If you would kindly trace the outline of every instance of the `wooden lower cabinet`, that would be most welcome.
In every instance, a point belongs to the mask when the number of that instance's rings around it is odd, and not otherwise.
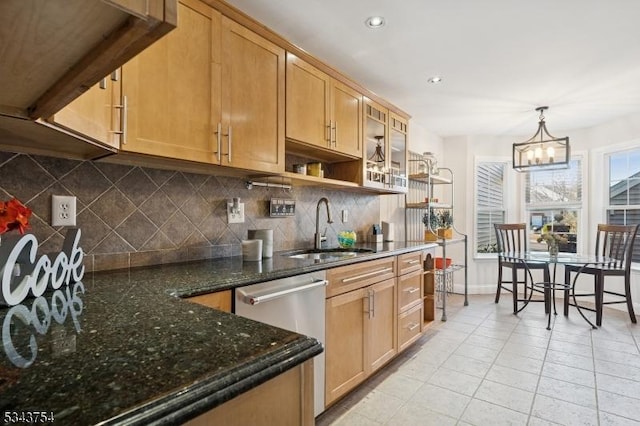
[[[232,294],[231,290],[222,291],[211,293],[190,297],[187,300],[191,302],[196,303],[226,312],[231,312],[232,308]]]
[[[423,283],[424,279],[423,264],[423,256],[421,252],[414,252],[405,254],[398,256],[398,329],[398,352],[402,351],[408,347],[422,335],[423,325]]]
[[[422,325],[423,307],[421,303],[412,308],[400,314],[399,313],[398,326],[398,353],[404,350],[422,336]]]
[[[189,426],[207,426],[214,425],[237,426],[271,426],[275,425],[284,426],[309,426],[315,424],[313,398],[313,359],[311,359],[209,411],[185,423]]]
[[[348,392],[396,355],[397,310],[395,278],[390,278],[378,283],[329,298],[326,302],[326,345],[325,349],[326,365],[326,382],[325,402],[327,406]]]
[[[327,299],[326,304],[326,327],[325,360],[326,365],[325,374],[325,402],[327,406],[352,389],[366,378],[368,373],[365,364],[365,354],[366,342],[365,337],[368,312],[368,289],[362,288]]]
[[[368,346],[368,360],[367,365],[369,372],[374,372],[395,356],[397,352],[396,338],[397,334],[396,286],[396,279],[389,279],[382,282],[375,284],[370,287],[371,295],[373,299],[371,303],[373,310],[368,313],[367,334],[369,339]]]

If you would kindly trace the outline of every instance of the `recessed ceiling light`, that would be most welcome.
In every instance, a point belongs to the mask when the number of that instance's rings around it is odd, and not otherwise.
[[[430,83],[437,84],[442,82],[442,78],[439,76],[434,76],[428,79],[429,84]]]
[[[368,27],[373,29],[382,27],[385,25],[385,21],[384,17],[380,16],[373,16],[366,19],[365,24]]]

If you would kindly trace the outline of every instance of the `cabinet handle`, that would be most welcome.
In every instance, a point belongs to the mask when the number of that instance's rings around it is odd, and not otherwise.
[[[101,80],[100,80],[99,84],[99,88],[105,90],[106,90],[107,86],[107,82],[106,77]]]
[[[419,262],[419,260],[407,260],[409,261],[405,261],[405,263],[411,264],[415,264]]]
[[[374,291],[370,289],[369,292],[369,307],[370,305],[369,312],[369,318],[374,318],[375,316],[375,293]]]
[[[232,142],[232,128],[230,124],[228,127],[228,133],[225,135],[223,136],[227,136],[228,140],[228,153],[226,154],[228,158],[228,163],[231,163],[232,161],[232,154],[231,150]]]
[[[338,121],[334,122],[333,131],[333,147],[336,147],[337,145],[337,122]]]
[[[342,283],[347,283],[349,282],[358,280],[372,276],[392,271],[394,269],[390,267],[389,267],[387,268],[386,268],[370,272],[356,276],[342,279]]]
[[[218,121],[216,133],[215,131],[217,142],[217,149],[216,153],[217,163],[221,163],[221,136],[222,138],[221,132],[222,134],[221,127],[221,123],[219,122]]]
[[[413,331],[414,330],[418,327],[419,327],[419,324],[415,323],[412,323],[407,327],[409,331]]]
[[[127,120],[128,110],[128,106],[127,95],[123,95],[121,105],[116,105],[115,108],[121,109],[121,131],[116,131],[113,133],[121,135],[121,144],[127,144],[127,129],[128,125]]]
[[[307,284],[294,286],[286,289],[267,294],[256,295],[248,294],[243,294],[242,302],[251,305],[255,305],[273,300],[295,293],[301,292],[328,285],[328,280],[316,280]]]
[[[405,289],[404,291],[410,294],[412,294],[420,290],[418,289],[420,288],[414,287],[410,287],[412,288]]]
[[[111,74],[111,80],[114,81],[118,81],[119,79],[119,69],[115,69]]]

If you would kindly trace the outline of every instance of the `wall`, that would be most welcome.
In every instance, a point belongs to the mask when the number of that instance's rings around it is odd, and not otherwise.
[[[81,246],[86,253],[85,264],[88,270],[104,270],[236,255],[240,255],[240,241],[247,238],[247,229],[274,228],[274,250],[312,247],[315,228],[316,203],[322,196],[330,199],[334,224],[326,224],[326,213],[322,211],[320,217],[321,230],[327,229],[328,245],[337,247],[336,232],[352,229],[357,231],[359,240],[363,240],[372,223],[380,222],[380,204],[378,196],[312,187],[294,187],[291,192],[278,189],[256,187],[248,191],[244,179],[179,172],[97,162],[68,160],[50,157],[0,152],[0,201],[16,197],[33,210],[30,232],[34,233],[40,244],[39,253],[59,251],[64,237],[64,228],[54,228],[50,225],[51,195],[75,195],[77,199],[77,225],[82,231]],[[296,200],[296,217],[268,218],[268,204],[271,197],[292,198]],[[227,224],[226,201],[238,196],[245,205],[245,224]],[[340,221],[342,209],[350,212],[347,224]]]

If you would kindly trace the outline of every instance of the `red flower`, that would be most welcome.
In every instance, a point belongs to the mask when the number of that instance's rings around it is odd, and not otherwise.
[[[10,230],[17,229],[22,234],[24,234],[25,230],[29,228],[29,218],[32,214],[32,210],[25,206],[17,199],[14,198],[7,202],[0,201],[0,235]]]

